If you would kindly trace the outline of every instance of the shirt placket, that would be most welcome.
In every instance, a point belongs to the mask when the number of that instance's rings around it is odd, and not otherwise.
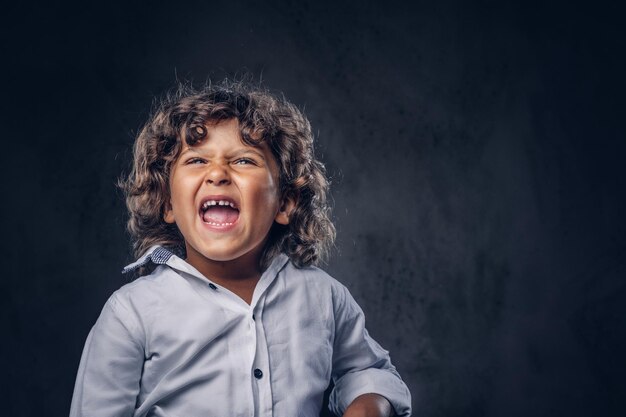
[[[244,329],[237,331],[237,336],[240,359],[234,358],[231,363],[237,367],[237,364],[247,363],[248,370],[253,367],[256,353],[257,337],[252,316],[252,308],[239,299],[234,293],[209,281],[207,285],[212,291],[215,300],[219,303],[226,309],[242,317]],[[255,416],[257,415],[258,404],[254,390],[255,380],[254,372],[246,372],[247,375],[241,375],[248,383],[252,390],[244,394],[247,401],[247,407],[238,409],[238,412],[233,414],[244,417]],[[243,406],[243,402],[236,405]],[[232,394],[235,397],[239,395]]]
[[[263,324],[263,307],[265,300],[265,294],[258,301],[252,312],[251,319],[256,339],[254,357],[252,365],[253,385],[253,390],[256,404],[254,417],[272,417],[273,411],[272,403],[271,380],[271,376],[269,362],[269,354],[267,346],[267,342]]]

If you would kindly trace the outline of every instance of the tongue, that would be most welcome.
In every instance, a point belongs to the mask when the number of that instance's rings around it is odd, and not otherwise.
[[[211,206],[208,210],[204,212],[202,217],[205,222],[220,223],[232,223],[238,219],[239,211],[227,206]]]

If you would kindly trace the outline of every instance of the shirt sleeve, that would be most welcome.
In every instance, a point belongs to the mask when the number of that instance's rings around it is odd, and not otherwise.
[[[371,338],[365,328],[365,321],[363,312],[346,288],[341,284],[334,298],[335,321],[336,325],[333,353],[333,366],[332,375],[334,386],[329,399],[329,407],[336,415],[341,416],[345,410],[358,396],[368,393],[375,393],[383,396],[390,402],[398,416],[407,417],[411,415],[411,396],[409,390],[392,364],[387,351]]]
[[[144,360],[144,349],[137,336],[141,329],[136,325],[137,321],[132,319],[132,313],[119,302],[113,295],[105,305],[100,316],[88,336],[83,351],[75,385],[70,413],[70,417],[124,417],[133,415],[139,390],[141,374]]]

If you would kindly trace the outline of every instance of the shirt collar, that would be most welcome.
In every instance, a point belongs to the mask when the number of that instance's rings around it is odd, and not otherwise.
[[[141,267],[146,266],[150,263],[157,265],[167,264],[176,269],[182,269],[192,273],[192,275],[200,274],[194,268],[183,260],[176,257],[174,253],[163,247],[156,245],[148,249],[139,259],[123,268],[122,273],[124,274],[132,272]],[[268,285],[286,264],[289,259],[285,254],[278,254],[272,261],[269,266],[262,275],[261,281],[265,281],[263,286]],[[182,263],[176,262],[177,260],[182,261]]]
[[[145,266],[150,263],[157,265],[166,264],[169,260],[174,254],[169,250],[160,246],[156,245],[146,251],[139,259],[123,268],[122,273],[124,274],[132,272],[136,270],[141,267]]]
[[[271,284],[272,284],[278,275],[281,270],[285,267],[289,260],[288,256],[282,253],[273,258],[268,268],[263,272],[261,277],[255,289],[251,305],[255,306],[260,298]]]

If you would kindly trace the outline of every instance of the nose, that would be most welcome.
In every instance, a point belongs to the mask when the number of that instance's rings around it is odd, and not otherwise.
[[[230,183],[230,177],[227,168],[219,164],[211,164],[208,169],[206,175],[206,183],[214,185],[226,185]]]

